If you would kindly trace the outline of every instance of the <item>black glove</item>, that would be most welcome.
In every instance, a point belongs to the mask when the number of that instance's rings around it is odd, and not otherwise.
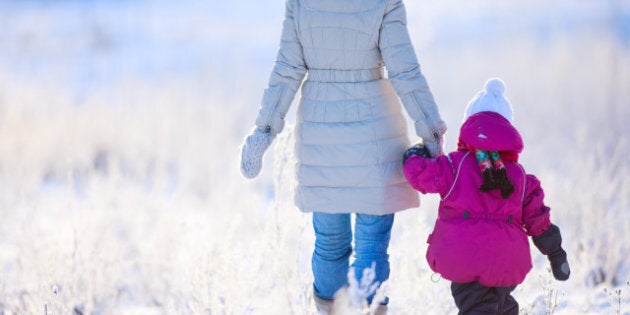
[[[543,254],[547,255],[550,262],[553,275],[556,280],[564,281],[568,279],[570,275],[570,270],[566,253],[561,246],[562,240],[559,228],[555,225],[552,224],[549,229],[540,235],[532,238],[535,245]]]
[[[431,155],[428,149],[421,143],[416,144],[405,151],[403,156],[403,160],[402,161],[404,166],[405,163],[409,157],[414,155],[421,156],[427,158],[431,158]]]

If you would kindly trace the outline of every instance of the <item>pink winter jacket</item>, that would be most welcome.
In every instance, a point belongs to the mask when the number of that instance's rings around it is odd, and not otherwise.
[[[448,280],[461,283],[476,281],[485,286],[509,286],[521,284],[532,265],[527,235],[538,236],[550,227],[549,210],[543,203],[544,193],[537,178],[528,174],[516,160],[523,147],[521,136],[508,120],[493,112],[482,112],[471,116],[465,121],[460,130],[460,147],[471,146],[486,150],[499,151],[504,160],[508,176],[515,189],[508,199],[503,199],[498,190],[485,193],[478,191],[483,179],[474,153],[461,149],[446,155],[431,159],[415,156],[410,157],[404,165],[404,173],[411,186],[423,193],[439,193],[441,197],[438,217],[433,231],[428,238],[429,246],[426,257],[431,268]]]

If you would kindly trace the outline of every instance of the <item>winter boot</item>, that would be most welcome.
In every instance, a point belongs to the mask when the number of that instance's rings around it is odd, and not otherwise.
[[[374,313],[370,313],[370,314],[377,315],[387,315],[388,311],[388,306],[386,305],[379,304]],[[371,310],[371,307],[370,308]]]
[[[549,229],[540,235],[533,238],[533,242],[540,251],[547,256],[550,262],[553,275],[556,280],[564,281],[568,279],[570,275],[570,270],[566,253],[561,246],[562,240],[559,228],[555,225],[552,224]]]
[[[313,297],[318,314],[322,314],[327,315],[331,314],[333,304],[334,300],[325,299],[320,297],[313,293]]]

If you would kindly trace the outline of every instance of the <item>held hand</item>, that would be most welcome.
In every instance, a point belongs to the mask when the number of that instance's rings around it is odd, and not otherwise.
[[[443,136],[438,134],[439,133],[434,133],[433,135],[433,139],[424,139],[423,137],[423,142],[425,146],[433,157],[437,157],[438,156],[443,155]]]
[[[415,155],[416,156],[421,156],[427,158],[431,158],[431,154],[427,148],[427,147],[422,144],[424,143],[418,143],[406,150],[403,155],[403,165],[404,165],[408,158]]]
[[[415,126],[417,135],[421,137],[425,146],[430,152],[432,157],[436,157],[443,154],[443,144],[444,140],[443,137],[447,130],[447,126],[441,119],[437,118],[429,125],[416,122]]]
[[[433,157],[436,157],[444,154],[443,150],[444,136],[446,130],[446,126],[444,122],[440,121],[440,123],[432,134],[432,138],[423,138],[423,142]]]
[[[255,178],[261,172],[263,155],[268,148],[275,137],[269,132],[264,132],[258,128],[254,128],[253,132],[247,137],[242,148],[240,169],[243,176],[249,179]]]

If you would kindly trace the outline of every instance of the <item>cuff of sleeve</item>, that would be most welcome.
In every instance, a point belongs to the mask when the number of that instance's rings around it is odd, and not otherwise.
[[[284,126],[284,119],[283,119],[279,117],[275,117],[269,122],[265,122],[258,120],[256,122],[256,127],[263,132],[268,133],[275,135],[279,133],[283,130]]]
[[[416,121],[414,125],[417,136],[421,138],[426,141],[438,141],[446,133],[447,129],[446,123],[440,119],[435,120],[431,120],[434,122],[428,124],[421,121]]]
[[[414,124],[416,135],[424,140],[424,141],[429,140],[434,138],[433,132],[434,133],[432,126],[430,126],[426,123],[422,121],[416,121]]]

